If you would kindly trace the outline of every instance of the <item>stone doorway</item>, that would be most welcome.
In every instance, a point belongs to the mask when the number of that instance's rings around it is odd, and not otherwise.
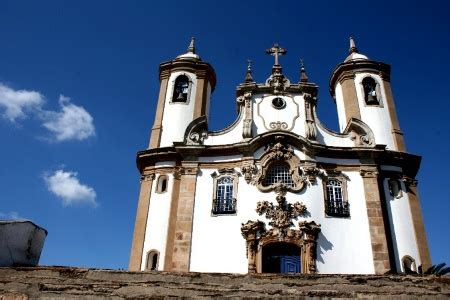
[[[272,243],[267,245],[263,247],[262,252],[262,273],[301,273],[301,248],[293,244],[280,242],[282,243]]]

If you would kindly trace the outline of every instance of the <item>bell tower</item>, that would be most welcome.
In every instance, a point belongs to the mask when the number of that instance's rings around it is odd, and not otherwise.
[[[390,65],[384,63],[371,60],[366,56],[359,53],[354,41],[351,37],[350,44],[349,54],[343,63],[339,64],[334,71],[331,77],[330,84],[330,92],[337,104],[340,132],[343,132],[351,118],[355,118],[360,120],[367,124],[373,131],[376,143],[386,145],[388,149],[402,152],[406,152],[402,131],[400,129],[392,93],[390,82]]]
[[[149,145],[149,149],[172,146],[174,142],[183,142],[185,131],[189,124],[195,119],[205,115],[208,120],[209,112],[210,96],[215,87],[216,81],[215,71],[209,63],[203,62],[196,52],[195,45],[195,39],[192,38],[186,53],[178,56],[173,60],[167,62],[161,63],[159,68],[160,88],[154,124],[151,131],[151,135]]]

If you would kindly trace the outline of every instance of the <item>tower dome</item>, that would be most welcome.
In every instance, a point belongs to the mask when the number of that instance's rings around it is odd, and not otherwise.
[[[358,53],[358,50],[352,37],[350,37],[350,43],[349,54],[345,60],[343,61],[346,62],[362,60],[369,60],[369,58],[365,55]]]

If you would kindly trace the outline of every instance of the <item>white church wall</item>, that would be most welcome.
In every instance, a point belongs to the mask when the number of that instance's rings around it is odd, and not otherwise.
[[[317,126],[317,141],[322,144],[324,145],[338,147],[352,147],[354,146],[354,142],[348,137],[344,136],[335,135],[325,129],[322,124],[321,124]]]
[[[237,214],[217,216],[211,214],[213,194],[213,180],[211,175],[216,169],[202,169],[201,175],[198,177],[196,195],[200,195],[195,202],[190,267],[191,272],[221,272],[248,273],[248,261],[246,255],[245,241],[240,232],[241,224],[251,220],[263,220],[267,225],[269,221],[263,216],[258,216],[255,211],[258,201],[265,201],[276,202],[274,192],[266,193],[259,192],[255,186],[246,183],[243,177],[239,177],[237,200]],[[304,220],[313,221],[321,225],[322,231],[318,240],[318,252],[317,267],[319,273],[374,273],[373,261],[365,200],[362,180],[358,172],[345,173],[350,179],[347,183],[351,217],[345,218],[326,217],[324,211],[324,197],[321,179],[315,185],[309,186],[297,194],[289,193],[285,196],[290,204],[299,201],[306,205],[310,214],[307,218],[301,218],[293,222],[298,229],[298,221]],[[229,247],[224,245],[234,245]]]
[[[295,96],[291,95],[283,96],[264,96],[260,94],[256,94],[253,98],[253,111],[254,129],[256,129],[253,136],[270,131],[276,130],[277,126],[281,126],[280,129],[292,132],[304,136],[305,129],[304,128],[304,120],[305,116],[304,111],[304,101],[303,96]],[[282,109],[277,109],[272,106],[272,100],[278,97],[285,99],[286,106]]]
[[[157,193],[155,189],[157,185],[159,174],[156,174],[155,178],[153,181],[150,199],[150,204],[145,235],[143,251],[143,257],[141,265],[141,270],[145,270],[147,257],[147,253],[152,250],[157,250],[159,253],[159,257],[158,270],[163,270],[164,266],[165,253],[167,238],[167,234],[169,217],[172,194],[173,189],[172,188],[174,179],[172,174],[168,174],[167,192],[161,193]]]
[[[243,131],[243,114],[240,114],[237,120],[228,127],[222,130],[218,131],[208,135],[204,142],[204,145],[224,145],[236,143],[241,142],[243,139],[242,135]]]
[[[311,219],[320,224],[321,224],[321,233],[318,238],[317,261],[317,267],[318,273],[367,274],[374,274],[374,267],[366,205],[364,196],[364,191],[363,182],[359,172],[345,172],[344,174],[348,176],[347,186],[348,200],[350,207],[350,217],[346,218],[326,217],[324,211],[325,211],[324,196],[321,180],[318,180],[318,185],[310,189],[315,191],[315,197],[313,197],[314,205],[307,205],[311,211]]]
[[[182,142],[184,138],[184,134],[187,127],[193,119],[193,115],[195,103],[195,98],[197,86],[197,78],[192,74],[183,71],[172,73],[169,78],[164,107],[164,114],[162,122],[162,130],[160,147],[172,146],[174,141]],[[180,75],[184,75],[190,78],[191,84],[191,89],[187,103],[172,103],[171,100],[176,78]]]
[[[197,161],[205,163],[210,162],[228,162],[239,161],[242,159],[242,155],[231,155],[229,156],[211,156],[199,157]]]
[[[398,181],[401,185],[402,193],[397,197],[395,197],[390,194],[388,186],[388,177],[383,183],[385,198],[387,202],[388,213],[390,221],[390,226],[394,239],[394,251],[397,269],[404,271],[401,260],[405,255],[412,257],[416,263],[416,267],[421,264],[420,257],[418,252],[417,243],[414,230],[409,202],[408,194],[405,191],[405,186],[403,182]]]
[[[387,149],[395,150],[395,145],[392,134],[392,122],[389,115],[388,104],[386,100],[386,94],[382,82],[382,80],[379,75],[369,74],[377,83],[378,81],[381,91],[381,107],[377,106],[369,106],[365,104],[363,89],[361,83],[363,79],[369,75],[365,73],[359,73],[355,75],[355,85],[361,117],[361,120],[367,124],[372,130],[375,136],[375,140],[377,144],[387,145]]]
[[[339,124],[339,128],[341,133],[343,132],[347,125],[347,121],[345,113],[345,107],[343,97],[342,85],[338,82],[336,85],[335,92],[335,100],[337,107],[338,118]]]

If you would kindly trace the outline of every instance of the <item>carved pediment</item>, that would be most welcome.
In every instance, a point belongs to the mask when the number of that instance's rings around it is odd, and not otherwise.
[[[202,145],[204,141],[208,136],[208,129],[206,116],[202,116],[197,118],[190,123],[186,129],[184,137],[184,144],[187,145]]]
[[[355,147],[371,147],[375,146],[375,138],[373,132],[367,124],[360,120],[355,118],[351,118],[348,123],[343,133],[344,134],[349,136],[352,141],[353,139]]]

